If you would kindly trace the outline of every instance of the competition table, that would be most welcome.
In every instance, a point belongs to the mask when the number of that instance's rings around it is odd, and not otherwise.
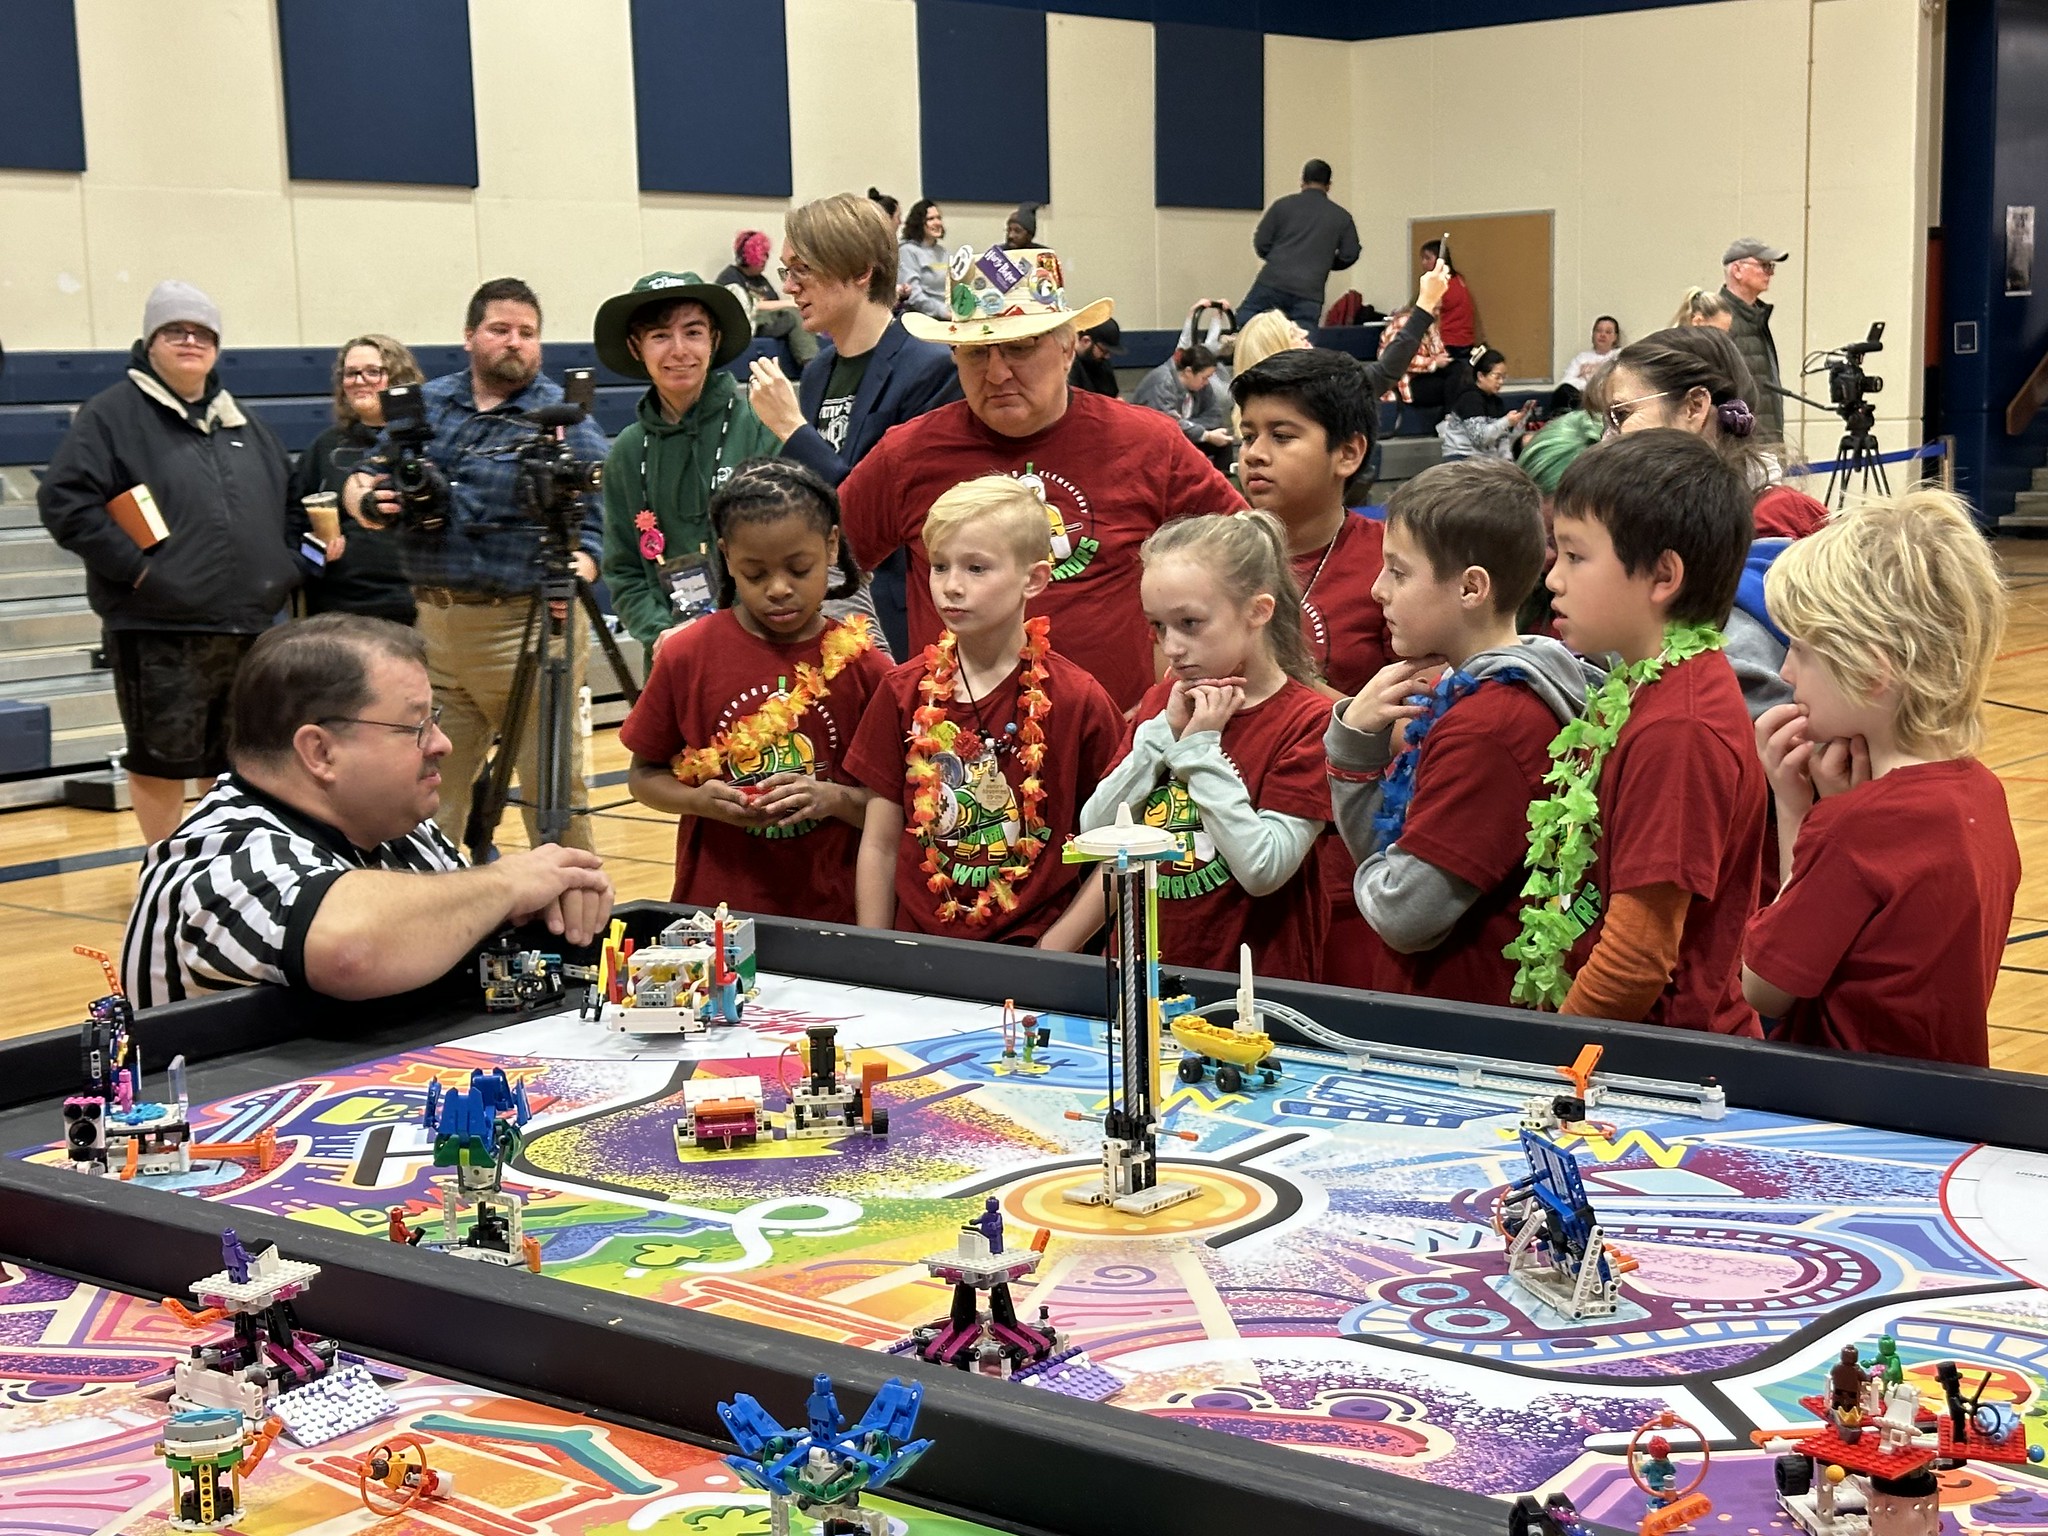
[[[1060,1198],[1095,1171],[1106,1093],[1101,960],[759,919],[759,988],[740,1026],[692,1043],[623,1037],[575,1015],[484,1014],[480,1002],[332,1005],[259,989],[154,1010],[136,1028],[150,1096],[174,1053],[186,1057],[196,1134],[218,1140],[273,1130],[286,1158],[267,1175],[228,1162],[128,1185],[51,1166],[60,1102],[80,1086],[76,1031],[55,1031],[0,1047],[0,1255],[149,1295],[172,1295],[217,1266],[220,1227],[323,1267],[306,1321],[370,1354],[704,1444],[724,1441],[713,1405],[745,1390],[791,1424],[816,1372],[832,1375],[851,1414],[891,1374],[923,1381],[930,1452],[902,1484],[903,1498],[999,1528],[1124,1536],[1133,1529],[1437,1532],[1501,1530],[1510,1495],[1563,1490],[1596,1522],[1633,1528],[1643,1509],[1626,1473],[1628,1436],[1659,1410],[1702,1427],[1716,1454],[1704,1490],[1742,1531],[1778,1519],[1768,1458],[1749,1432],[1802,1423],[1798,1402],[1842,1346],[1894,1333],[1910,1374],[1956,1358],[1972,1381],[1989,1369],[2040,1436],[2048,1380],[2048,1082],[2010,1074],[1800,1052],[1752,1042],[1278,983],[1259,991],[1345,1038],[1466,1057],[1447,1076],[1323,1047],[1288,1055],[1276,1086],[1233,1093],[1163,1072],[1166,1173],[1202,1193],[1141,1222]],[[1704,1113],[1614,1096],[1566,1136],[1609,1239],[1636,1261],[1615,1316],[1572,1323],[1507,1284],[1493,1204],[1526,1171],[1516,1136],[1526,1098],[1590,1042],[1603,1046],[1602,1073],[1719,1087]],[[1017,1288],[1125,1385],[1109,1402],[1080,1401],[884,1353],[950,1300],[921,1265],[993,1196],[1018,1247],[1047,1229],[1044,1268]],[[497,1065],[525,1086],[536,1111],[506,1185],[523,1195],[543,1274],[466,1262],[386,1241],[387,1210],[427,1218],[433,1169],[418,1115],[428,1088]],[[833,1023],[856,1061],[883,1063],[888,1136],[769,1142],[731,1152],[678,1151],[673,1132],[691,1078],[757,1075],[775,1104],[807,1025]],[[1974,1468],[1945,1495],[1972,1524],[2048,1532],[2048,1487],[2034,1469]],[[1049,1032],[1034,1075],[1003,1056],[1002,1003],[1011,998]],[[637,903],[621,912],[643,945],[682,909]],[[1189,973],[1198,1000],[1229,997],[1235,978]]]

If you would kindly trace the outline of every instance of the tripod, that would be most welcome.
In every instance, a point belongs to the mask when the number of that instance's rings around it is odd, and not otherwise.
[[[1832,509],[1846,503],[1852,478],[1857,480],[1857,496],[1869,496],[1873,482],[1880,495],[1889,495],[1888,478],[1881,457],[1877,440],[1873,433],[1874,413],[1868,405],[1860,403],[1844,413],[1847,428],[1838,447],[1835,468],[1830,474],[1823,503]]]
[[[463,839],[475,864],[486,861],[494,845],[496,827],[510,799],[510,780],[531,707],[539,712],[538,783],[521,785],[521,803],[535,810],[538,840],[559,843],[570,825],[573,713],[570,602],[580,604],[629,703],[637,702],[640,689],[603,618],[590,585],[575,571],[568,553],[549,548],[544,576],[530,603],[497,749],[479,774]],[[553,618],[554,603],[563,604],[563,619]]]

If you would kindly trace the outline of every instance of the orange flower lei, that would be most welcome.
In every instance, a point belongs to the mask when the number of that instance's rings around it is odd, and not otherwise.
[[[913,789],[909,829],[926,848],[923,864],[930,892],[945,897],[936,911],[941,922],[964,921],[970,927],[984,926],[996,911],[1009,912],[1018,905],[1014,886],[1028,877],[1048,835],[1039,809],[1047,794],[1038,774],[1045,755],[1044,722],[1051,708],[1045,689],[1050,620],[1041,616],[1026,621],[1026,643],[1019,656],[1025,670],[1020,681],[1018,759],[1028,774],[1017,790],[1023,834],[1013,846],[1013,861],[998,868],[989,885],[968,905],[947,894],[954,884],[932,833],[945,791],[933,755],[944,749],[935,732],[945,722],[958,672],[956,640],[950,632],[924,652],[924,675],[918,686],[922,704],[914,713],[907,777]]]
[[[803,715],[827,695],[830,684],[849,663],[872,648],[872,640],[865,624],[831,623],[821,636],[821,666],[798,662],[795,669],[796,683],[787,693],[769,698],[759,710],[719,733],[710,745],[681,753],[673,760],[672,771],[680,781],[695,786],[720,776],[730,760],[757,757],[766,748],[778,744],[794,732]]]

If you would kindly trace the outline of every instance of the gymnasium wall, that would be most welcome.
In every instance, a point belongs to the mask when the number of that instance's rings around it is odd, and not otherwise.
[[[1717,280],[1716,258],[1731,235],[1756,232],[1796,251],[1777,281],[1778,337],[1789,368],[1805,348],[1847,340],[1882,316],[1910,352],[1924,285],[1931,37],[1916,0],[1728,0],[1614,14],[1356,41],[1259,34],[1060,13],[1045,16],[1050,202],[1040,233],[1063,254],[1077,302],[1112,293],[1126,325],[1171,325],[1197,297],[1239,298],[1258,265],[1249,246],[1256,210],[1154,207],[1160,134],[1197,143],[1263,93],[1265,196],[1292,190],[1304,158],[1327,157],[1366,246],[1360,267],[1332,282],[1389,309],[1412,289],[1407,219],[1423,212],[1555,210],[1557,356],[1569,357],[1597,312],[1616,312],[1632,335],[1661,324],[1686,283]],[[429,343],[456,340],[465,297],[480,278],[512,272],[536,284],[556,337],[583,338],[598,300],[654,266],[716,271],[743,225],[779,231],[785,200],[643,192],[638,188],[630,0],[470,0],[477,185],[473,188],[290,181],[274,0],[74,0],[87,171],[0,171],[0,337],[10,349],[120,347],[133,338],[149,286],[172,273],[201,283],[222,303],[230,345],[324,343],[370,328]],[[915,0],[786,0],[790,183],[795,200],[875,183],[909,203],[919,192],[922,125]],[[1885,441],[1917,435],[1919,370],[1893,367],[1883,404]],[[1005,204],[947,203],[951,239],[997,239]],[[950,131],[1000,154],[1001,124],[965,120]],[[710,55],[676,61],[675,90],[722,65]],[[335,61],[355,79],[377,73],[368,56]],[[1185,77],[1154,96],[1157,58]],[[703,131],[745,136],[745,117]]]

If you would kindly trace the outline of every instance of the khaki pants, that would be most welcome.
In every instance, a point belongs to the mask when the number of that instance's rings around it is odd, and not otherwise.
[[[437,824],[458,847],[469,815],[473,783],[496,738],[507,709],[528,607],[524,595],[498,603],[458,603],[446,607],[422,594],[416,625],[427,645],[429,677],[452,748],[441,764],[442,782]],[[527,705],[526,727],[515,754],[517,795],[523,802],[539,781],[539,715],[537,689]],[[589,636],[582,613],[573,603],[568,630],[572,664],[571,707],[586,678]],[[571,805],[580,812],[588,809],[586,741],[572,729],[569,774]],[[562,840],[567,845],[595,851],[589,816],[574,815]],[[529,842],[539,835],[534,810],[521,806]]]

